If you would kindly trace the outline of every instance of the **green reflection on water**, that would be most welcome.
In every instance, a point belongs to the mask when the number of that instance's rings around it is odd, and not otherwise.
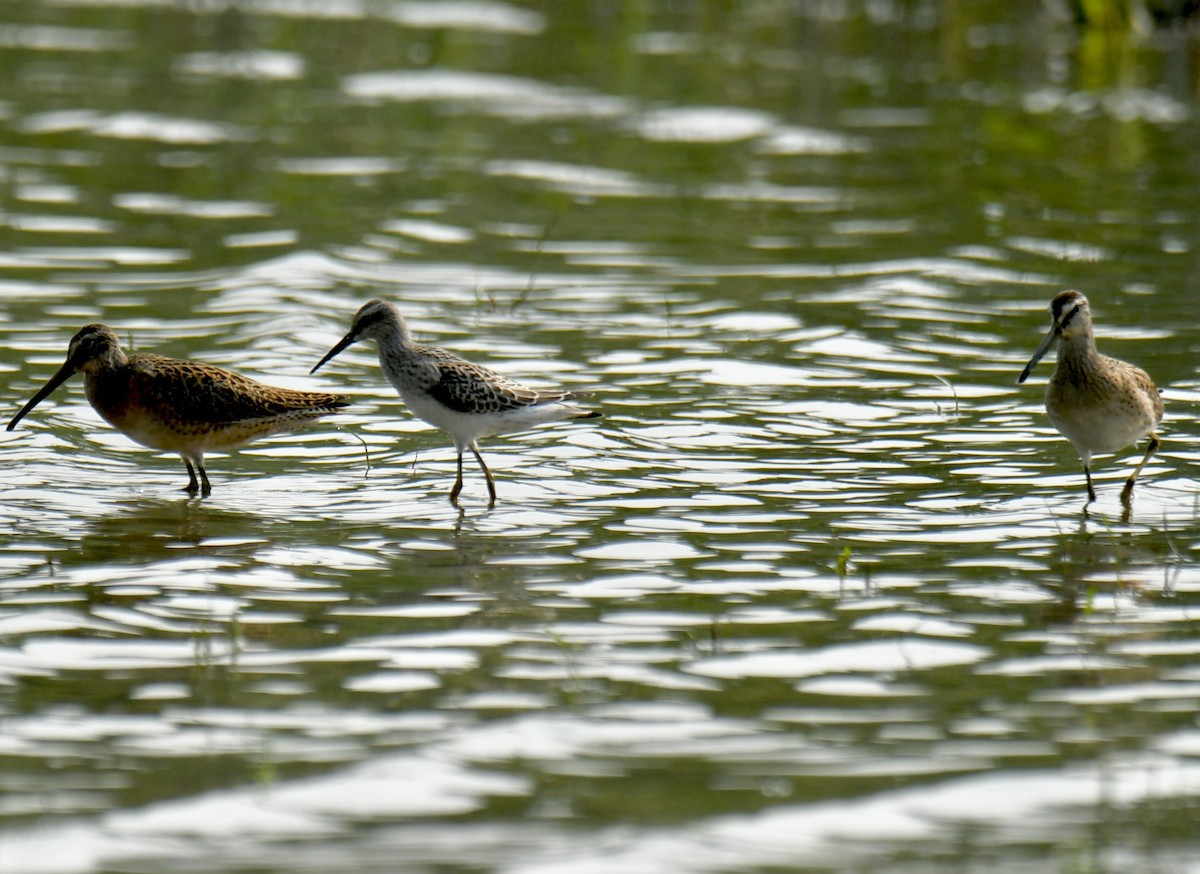
[[[1015,797],[1035,772],[1064,794],[1064,805],[997,807],[990,819],[931,806],[915,840],[875,835],[870,816],[844,825],[899,868],[915,857],[925,871],[979,864],[1145,869],[1196,857],[1193,790],[1134,793],[1117,803],[1076,790],[1077,765],[1109,769],[1157,753],[1164,772],[1186,775],[1195,753],[1194,371],[1184,327],[1195,321],[1195,81],[1182,40],[1074,30],[1030,4],[528,4],[499,14],[509,25],[414,26],[373,5],[332,18],[286,4],[197,9],[18,3],[4,11],[0,293],[0,386],[14,412],[57,363],[78,326],[102,318],[141,349],[197,358],[298,384],[366,297],[397,298],[421,336],[517,374],[594,389],[606,415],[599,429],[551,428],[484,447],[499,479],[500,506],[486,514],[480,482],[469,483],[461,516],[443,500],[454,462],[445,436],[415,427],[366,353],[322,373],[320,385],[354,393],[349,429],[369,443],[374,467],[365,477],[359,444],[332,430],[216,460],[212,500],[179,497],[175,462],[133,448],[88,414],[76,383],[5,439],[0,555],[0,790],[14,798],[4,827],[54,831],[66,816],[119,838],[110,859],[132,854],[119,819],[253,786],[265,811],[306,778],[346,778],[364,802],[379,788],[366,777],[401,752],[463,770],[524,778],[517,792],[460,790],[469,813],[439,813],[438,775],[421,772],[381,794],[425,799],[412,815],[319,809],[307,844],[361,870],[392,870],[398,856],[450,871],[604,857],[616,828],[634,858],[665,837],[680,841],[677,870],[837,869],[827,850],[770,856],[773,816],[814,815],[836,801],[849,813],[910,813],[914,795],[954,796],[971,776],[1006,778]],[[1045,325],[1045,303],[1067,285],[1090,294],[1104,350],[1144,365],[1168,391],[1167,441],[1126,521],[1115,503],[1128,458],[1103,461],[1097,515],[1081,519],[1077,459],[1043,419],[1039,390],[1011,385]],[[176,824],[148,829],[181,841],[142,867],[288,871],[269,829],[213,841]],[[710,676],[695,665],[806,665],[828,659],[818,674]],[[888,640],[912,647],[911,666],[864,668],[852,660]],[[929,641],[984,648],[978,665],[921,662]],[[704,869],[735,813],[753,840]],[[354,96],[361,74],[384,74],[381,97]]]

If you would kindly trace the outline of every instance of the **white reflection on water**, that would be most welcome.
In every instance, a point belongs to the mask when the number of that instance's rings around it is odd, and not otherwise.
[[[1200,767],[1167,757],[1144,754],[1099,763],[1078,765],[1061,772],[1033,771],[969,776],[918,789],[883,792],[869,800],[837,802],[803,807],[783,807],[763,814],[715,820],[683,834],[648,831],[620,850],[598,841],[566,858],[517,864],[503,869],[508,872],[594,871],[629,870],[738,871],[749,867],[789,865],[798,857],[822,865],[858,860],[866,864],[882,844],[895,843],[908,846],[945,837],[946,833],[969,824],[978,831],[976,840],[995,847],[1007,842],[1045,840],[1062,809],[1087,811],[1112,805],[1129,806],[1172,797],[1190,797],[1200,790]]]
[[[91,413],[76,382],[0,442],[0,733],[1,865],[21,870],[395,870],[398,861],[426,869],[744,871],[750,866],[949,866],[1067,858],[1113,822],[1149,847],[1195,804],[1196,592],[1195,375],[1178,351],[1188,286],[1175,262],[1131,250],[1118,225],[1004,202],[986,161],[947,199],[932,166],[962,167],[927,149],[941,131],[931,109],[833,103],[814,115],[784,92],[758,106],[736,96],[752,77],[712,76],[721,86],[679,99],[635,86],[637,64],[691,62],[730,35],[617,30],[636,58],[609,44],[592,74],[535,78],[553,15],[496,3],[248,2],[237,7],[251,22],[232,53],[195,41],[164,65],[190,102],[146,104],[123,86],[116,107],[86,78],[34,76],[47,93],[10,98],[6,168],[20,206],[8,211],[16,243],[0,256],[6,404],[14,410],[61,361],[67,338],[85,321],[108,320],[140,348],[212,361],[294,388],[337,388],[355,401],[342,426],[273,440],[216,461],[211,499],[184,499],[176,461],[135,447]],[[1129,459],[1103,460],[1100,502],[1083,517],[1077,459],[1046,423],[1038,395],[1011,386],[1054,287],[1111,280],[1138,313],[1119,329],[1134,359],[1157,354],[1167,385],[1171,433],[1126,516],[1116,499]],[[484,444],[500,482],[500,505],[488,512],[481,481],[469,480],[461,513],[444,499],[455,461],[444,437],[412,419],[382,378],[371,350],[352,350],[315,378],[307,372],[367,297],[400,301],[419,336],[514,374],[596,391],[597,426],[550,428]],[[10,43],[47,54],[29,69],[70,69],[60,50],[115,51],[136,40],[6,29]],[[1128,195],[1176,249],[1191,215],[1159,185],[1135,185]],[[335,52],[322,19],[366,23],[382,35],[363,52]],[[1136,118],[1171,107],[1128,95],[1104,111]],[[811,47],[784,46],[766,62],[806,70]],[[1136,146],[1160,166],[1187,167],[1161,152],[1169,130]],[[214,86],[269,97],[225,109]],[[297,49],[254,50],[255,35],[270,31]],[[82,4],[87,16],[156,0]],[[1126,811],[1096,803],[1110,785]],[[1030,180],[1028,202],[1056,196]],[[222,3],[170,12],[210,16]]]
[[[702,675],[730,679],[749,677],[805,677],[817,674],[870,671],[893,672],[971,665],[985,658],[989,652],[980,646],[925,640],[911,636],[894,638],[884,641],[869,641],[828,648],[814,652],[751,653],[744,655],[702,660],[688,666],[688,670]]]
[[[222,461],[213,499],[190,503],[174,497],[176,470],[103,429],[76,399],[48,409],[49,426],[4,441],[14,457],[0,514],[28,538],[9,545],[0,588],[0,676],[54,684],[82,676],[155,708],[154,714],[105,716],[76,706],[5,718],[4,749],[21,763],[75,756],[166,762],[217,756],[324,768],[326,773],[121,807],[108,788],[78,796],[53,789],[20,803],[93,817],[78,827],[4,834],[6,858],[86,871],[140,856],[167,867],[198,853],[270,859],[277,836],[321,846],[367,830],[380,845],[413,847],[447,865],[477,864],[479,847],[396,830],[398,820],[483,816],[500,823],[505,799],[537,797],[542,780],[633,780],[639,761],[716,769],[706,792],[765,798],[741,816],[701,816],[668,833],[649,823],[611,847],[601,827],[567,843],[554,816],[491,837],[508,870],[660,864],[663,841],[689,861],[671,870],[745,870],[748,858],[783,865],[798,845],[775,829],[804,829],[815,861],[845,842],[848,815],[882,847],[945,839],[946,823],[971,822],[981,843],[1008,841],[1024,816],[1041,816],[1061,831],[1064,815],[1041,799],[1087,804],[1101,777],[1057,760],[1057,744],[1080,744],[1079,719],[1102,708],[1188,707],[1196,696],[1196,677],[1146,679],[1190,652],[1145,635],[1190,633],[1188,609],[1147,611],[1138,590],[1159,584],[1157,561],[1135,544],[1189,530],[1196,513],[1167,499],[1163,474],[1151,469],[1132,521],[1119,523],[1115,497],[1081,519],[1071,469],[1058,471],[1039,408],[974,372],[951,415],[945,387],[922,374],[953,372],[968,347],[937,350],[834,325],[835,313],[746,325],[733,303],[716,304],[679,323],[723,340],[709,349],[654,334],[655,321],[630,319],[602,360],[562,361],[568,375],[612,386],[600,428],[536,432],[488,447],[501,478],[501,506],[458,514],[443,499],[454,458],[437,435],[416,427],[385,389],[369,354],[333,373],[362,403],[350,422],[371,446],[374,467],[365,478],[360,444],[337,433],[298,435]],[[261,287],[262,264],[225,279],[207,306],[223,318],[181,323],[207,349],[219,335],[240,338],[221,360],[304,373],[295,356],[316,358],[356,299],[306,288],[328,259],[283,259],[285,282]],[[414,305],[422,331],[441,341],[485,332],[492,357],[521,364],[541,342],[515,315],[476,311],[448,299]],[[1047,569],[1060,542],[1092,550],[1089,586],[1131,587],[1119,600],[1079,593]],[[973,699],[951,725],[933,714],[942,688],[992,688],[989,677],[1024,685],[1014,701]],[[203,708],[195,674],[230,670],[249,703]],[[292,357],[275,346],[283,327],[262,317],[297,299],[306,303]],[[1184,774],[1194,741],[1179,731],[1151,736],[1171,773]],[[1092,617],[1025,630],[1025,617],[1066,600]],[[1023,800],[984,822],[970,812],[976,793],[1004,790]],[[754,686],[772,705],[734,719],[718,703]],[[786,801],[816,781],[845,786],[845,799]],[[536,310],[561,332],[582,330],[568,306]],[[892,792],[854,788],[877,778],[922,781]],[[775,361],[730,354],[744,343],[768,344]],[[48,366],[59,358],[53,330],[42,330]],[[982,783],[956,775],[996,767],[1005,772]],[[629,337],[653,338],[659,346],[633,355]],[[1182,778],[1161,793],[1200,791]],[[1055,763],[1021,772],[1010,761]],[[1196,588],[1190,570],[1176,584]],[[396,742],[413,749],[392,760]]]
[[[97,136],[118,139],[146,139],[174,145],[211,145],[215,143],[241,141],[251,138],[250,131],[231,124],[133,111],[120,112],[109,115],[90,110],[64,110],[26,116],[17,123],[18,128],[25,133],[42,135],[84,131]]]
[[[668,830],[647,826],[624,829],[621,841],[603,832],[574,836],[567,852],[557,825],[545,821],[532,828],[490,832],[486,843],[502,862],[496,870],[518,872],[596,870],[744,871],[749,866],[785,865],[801,856],[813,864],[829,864],[861,851],[864,860],[885,848],[939,840],[949,831],[971,824],[976,846],[1046,840],[1063,810],[1092,811],[1110,804],[1128,806],[1194,795],[1200,788],[1200,771],[1194,766],[1164,754],[1126,754],[1118,761],[1079,764],[1058,772],[1035,769],[947,778],[918,788],[884,791],[864,799],[833,800],[813,805],[783,804],[758,813],[704,819]],[[319,842],[341,832],[347,822],[459,815],[479,809],[485,797],[526,796],[532,787],[523,779],[465,763],[534,756],[550,764],[579,761],[579,745],[596,749],[653,748],[685,737],[732,743],[731,754],[748,735],[738,723],[706,720],[703,713],[663,712],[658,716],[597,712],[589,723],[559,720],[540,725],[510,725],[503,738],[478,738],[479,744],[446,743],[439,759],[405,754],[383,758],[333,774],[250,791],[218,791],[193,799],[153,804],[138,812],[106,815],[97,825],[56,826],[37,834],[6,836],[6,856],[23,870],[88,870],[137,857],[162,860],[187,857],[202,844],[218,857],[252,851],[260,864],[270,861],[272,842],[281,838]],[[398,852],[407,845],[444,864],[470,864],[479,848],[475,841],[463,842],[471,826],[454,829],[460,841],[431,841],[427,824],[419,843],[405,830],[383,831],[374,839]]]
[[[640,180],[633,174],[625,171],[558,162],[497,160],[486,163],[484,172],[494,176],[509,177],[535,181],[551,189],[571,194],[589,196],[665,196],[670,194],[671,189],[652,185]],[[627,249],[626,244],[615,244]]]
[[[732,107],[671,107],[647,112],[633,120],[633,127],[643,137],[652,141],[677,142],[733,142],[749,139],[766,134],[775,124],[775,118],[764,112]]]
[[[468,72],[448,69],[430,70],[401,70],[359,74],[346,79],[343,87],[349,97],[360,100],[459,102],[469,104],[478,112],[529,121],[540,121],[586,117],[608,117],[623,114],[629,105],[625,99],[542,83],[538,80],[497,74]]]
[[[757,149],[765,154],[780,155],[836,155],[862,153],[869,150],[869,142],[864,138],[849,136],[841,132],[785,125],[775,128],[772,132],[757,143]]]
[[[134,212],[149,214],[176,215],[221,220],[270,216],[276,211],[270,204],[241,201],[199,201],[168,195],[147,192],[121,194],[116,196],[113,201],[116,206]]]
[[[23,50],[88,52],[117,51],[129,48],[133,41],[133,36],[125,31],[54,26],[18,25],[2,25],[0,29],[0,47]]]
[[[293,53],[273,51],[247,51],[226,53],[200,52],[183,55],[176,60],[175,67],[179,72],[192,75],[269,80],[288,80],[300,78],[305,73],[305,63],[303,58]]]

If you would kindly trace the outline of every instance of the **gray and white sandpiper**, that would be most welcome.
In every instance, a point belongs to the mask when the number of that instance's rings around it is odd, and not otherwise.
[[[1045,390],[1045,406],[1052,424],[1073,446],[1083,462],[1087,483],[1088,505],[1096,500],[1090,469],[1092,455],[1119,452],[1149,435],[1148,450],[1125,483],[1120,498],[1128,506],[1138,474],[1160,447],[1160,440],[1155,431],[1164,416],[1164,405],[1161,393],[1147,373],[1137,366],[1099,353],[1096,348],[1089,304],[1082,292],[1068,290],[1056,295],[1051,304],[1051,327],[1016,382],[1023,383],[1040,359],[1058,342],[1057,366]]]
[[[486,367],[472,363],[442,348],[415,343],[397,306],[383,300],[372,300],[358,309],[348,333],[312,368],[311,374],[353,343],[363,339],[375,340],[382,370],[415,417],[449,433],[457,451],[457,476],[448,498],[456,505],[463,486],[463,454],[470,449],[485,475],[491,507],[496,503],[495,480],[479,451],[480,438],[519,432],[547,422],[600,417],[600,412],[585,410],[569,402],[582,396],[566,390],[537,390],[521,384]]]

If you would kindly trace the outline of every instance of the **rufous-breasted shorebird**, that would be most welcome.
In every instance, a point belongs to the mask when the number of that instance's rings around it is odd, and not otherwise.
[[[1016,382],[1023,383],[1040,359],[1058,342],[1057,366],[1045,390],[1045,405],[1051,424],[1070,441],[1083,462],[1087,482],[1088,504],[1096,500],[1090,469],[1092,455],[1114,453],[1133,445],[1148,434],[1150,439],[1146,453],[1127,480],[1121,494],[1122,502],[1129,503],[1136,480],[1142,469],[1159,448],[1160,442],[1155,430],[1163,418],[1164,404],[1160,391],[1145,371],[1129,363],[1099,353],[1096,348],[1089,302],[1081,292],[1068,290],[1056,295],[1051,304],[1051,327]]]
[[[204,465],[205,452],[232,449],[259,438],[296,429],[311,421],[348,405],[348,400],[335,394],[294,390],[269,386],[216,366],[142,353],[125,355],[114,332],[103,324],[89,324],[71,339],[66,360],[59,370],[8,423],[9,432],[33,408],[76,372],[83,372],[86,398],[103,418],[134,441],[149,448],[179,454],[190,474],[186,492],[209,495],[211,488]]]

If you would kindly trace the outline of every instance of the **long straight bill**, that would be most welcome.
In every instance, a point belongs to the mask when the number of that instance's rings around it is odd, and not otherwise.
[[[21,409],[8,424],[6,430],[12,431],[21,419],[30,411],[76,372],[73,362],[67,360],[60,369]]]
[[[1017,380],[1017,384],[1022,384],[1028,377],[1033,369],[1052,347],[1058,338],[1060,331],[1060,326],[1056,323],[1051,328],[1039,345]]]
[[[326,363],[354,342],[355,340],[352,332],[341,339],[310,371],[310,375],[314,373]]]

